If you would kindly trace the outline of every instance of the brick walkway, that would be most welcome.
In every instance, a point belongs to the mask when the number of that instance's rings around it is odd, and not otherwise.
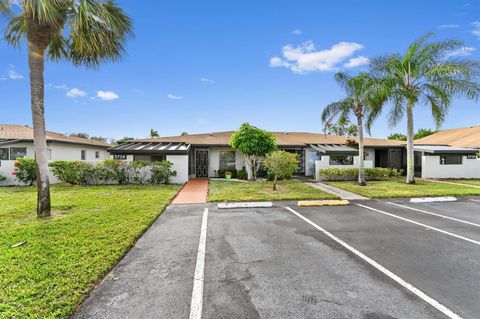
[[[202,203],[206,203],[207,199],[208,189],[208,178],[198,178],[189,180],[172,202],[172,204],[185,204]]]

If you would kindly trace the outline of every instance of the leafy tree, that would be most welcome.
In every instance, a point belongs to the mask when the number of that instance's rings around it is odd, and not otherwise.
[[[98,141],[101,142],[106,143],[108,142],[108,138],[99,136],[93,136],[89,138],[91,139],[90,140]]]
[[[115,141],[115,144],[122,144],[127,143],[134,140],[134,138],[132,137],[123,137],[122,139]]]
[[[325,130],[327,134],[331,134],[339,136],[352,137],[356,137],[358,134],[357,126],[351,123],[349,119],[348,118],[337,121],[336,123],[327,123],[325,126]]]
[[[359,156],[359,166],[358,185],[366,186],[364,162],[364,142],[363,138],[364,124],[364,119],[367,120],[365,124],[368,131],[378,113],[378,109],[383,104],[386,97],[378,88],[378,81],[373,77],[365,72],[353,77],[339,71],[335,76],[336,81],[345,90],[346,97],[339,101],[330,104],[325,107],[322,113],[322,121],[326,127],[333,119],[338,118],[339,123],[344,123],[348,122],[350,116],[355,117],[357,122],[356,128],[357,128]]]
[[[132,24],[130,18],[113,1],[95,0],[25,0],[21,1],[5,0],[0,0],[0,15],[6,17],[8,21],[3,38],[12,46],[20,46],[25,39],[28,47],[28,59],[30,74],[31,103],[37,173],[37,213],[39,217],[49,216],[51,209],[45,122],[44,113],[44,65],[46,56],[54,61],[63,60],[71,61],[75,65],[84,65],[88,67],[95,67],[106,61],[116,61],[123,55],[126,39],[132,32]]]
[[[151,138],[158,137],[159,137],[159,134],[157,130],[151,129],[150,132],[150,136]]]
[[[392,133],[394,134],[390,134],[387,138],[387,139],[392,140],[406,141],[407,140],[407,136],[401,133]]]
[[[414,170],[414,107],[418,105],[424,105],[429,107],[437,127],[441,125],[445,118],[453,98],[464,98],[477,100],[480,93],[480,85],[476,81],[480,73],[480,66],[479,62],[453,56],[449,54],[451,51],[463,48],[464,44],[458,40],[431,41],[432,34],[428,34],[411,44],[403,55],[395,54],[374,59],[371,64],[372,70],[376,75],[382,77],[381,83],[388,93],[392,106],[390,113],[390,126],[396,126],[406,113],[407,119],[407,172],[406,183],[411,184],[415,183]]]
[[[182,132],[181,135],[182,136],[187,136],[190,134],[186,132]]]
[[[245,164],[248,176],[248,180],[256,180],[256,174],[260,165],[260,161],[259,158],[265,156],[273,151],[277,148],[275,136],[271,133],[260,129],[247,123],[243,123],[237,131],[232,134],[230,146],[239,151],[245,156]]]
[[[68,136],[81,138],[88,139],[90,138],[89,134],[85,133],[73,133]]]
[[[290,178],[297,168],[297,154],[287,152],[282,150],[278,150],[268,154],[264,163],[265,167],[267,167],[273,175],[273,190],[277,190],[277,180]]]
[[[430,129],[420,128],[414,136],[414,140],[420,139],[427,136],[434,134],[438,132],[438,130],[434,130]]]

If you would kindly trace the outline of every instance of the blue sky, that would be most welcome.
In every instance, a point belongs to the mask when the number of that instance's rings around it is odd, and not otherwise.
[[[161,136],[176,135],[184,131],[191,133],[234,130],[245,120],[267,130],[284,131],[322,131],[320,115],[324,106],[342,97],[342,93],[332,78],[337,69],[353,73],[361,71],[368,58],[388,53],[402,52],[411,41],[432,30],[438,38],[454,37],[465,41],[465,50],[456,53],[480,59],[480,21],[480,1],[316,1],[118,1],[134,19],[135,37],[128,42],[126,59],[116,64],[106,64],[95,70],[74,67],[66,63],[47,63],[45,72],[46,88],[46,119],[48,129],[64,133],[79,132],[114,138],[126,136],[146,137],[151,127],[158,130]],[[27,57],[27,48],[13,49],[0,40],[0,123],[31,124]],[[480,103],[455,101],[443,128],[480,125]],[[385,137],[392,132],[405,132],[405,122],[391,129],[382,117],[375,124],[371,134],[376,137]],[[434,127],[428,108],[418,105],[415,111],[415,127]]]

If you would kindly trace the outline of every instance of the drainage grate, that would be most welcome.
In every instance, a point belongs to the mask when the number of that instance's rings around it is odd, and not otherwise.
[[[308,304],[311,304],[316,305],[318,302],[317,297],[314,295],[303,295],[302,297],[302,301]]]

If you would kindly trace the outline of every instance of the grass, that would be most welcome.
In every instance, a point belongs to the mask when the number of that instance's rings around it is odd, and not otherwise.
[[[478,179],[450,179],[446,180],[441,180],[444,181],[450,182],[454,183],[465,184],[477,186],[480,186],[480,180]]]
[[[55,216],[37,220],[35,210],[36,189],[30,187],[0,188],[0,318],[68,318],[95,284],[105,275],[132,246],[138,238],[153,222],[178,191],[179,186],[92,186],[86,187],[52,186],[52,210]],[[12,245],[25,241],[26,243],[13,249]]]
[[[417,180],[415,185],[411,185],[405,184],[405,180],[402,178],[383,181],[373,181],[367,182],[367,186],[360,186],[352,182],[325,182],[327,184],[371,198],[382,198],[405,197],[418,197],[441,196],[457,196],[480,195],[480,189],[461,185],[455,185],[424,180]]]
[[[251,182],[244,182],[211,180],[209,183],[209,201],[216,202],[257,201],[261,201],[266,200],[270,201],[291,200],[326,199],[335,199],[339,197],[329,194],[300,182],[291,180],[278,182],[276,191],[272,191],[272,182],[259,181]]]

